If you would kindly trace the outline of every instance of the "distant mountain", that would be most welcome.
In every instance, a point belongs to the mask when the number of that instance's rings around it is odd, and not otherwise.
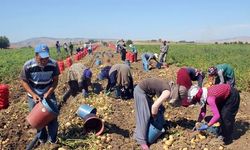
[[[236,37],[224,39],[222,39],[207,41],[210,43],[219,42],[217,43],[221,43],[228,42],[226,43],[231,42],[239,42],[240,41],[245,43],[246,42],[250,43],[250,36],[242,36],[240,37]]]
[[[71,42],[80,44],[78,43],[83,42],[87,42],[90,38],[58,38],[42,37],[36,37],[38,38],[33,38],[18,42],[14,43],[11,43],[11,47],[14,48],[27,47],[31,46],[32,47],[36,47],[34,46],[40,43],[43,43],[48,45],[50,47],[54,47],[57,40],[58,41],[63,45],[64,42],[68,43]],[[112,41],[116,39],[93,39],[91,38],[91,40],[104,41]]]

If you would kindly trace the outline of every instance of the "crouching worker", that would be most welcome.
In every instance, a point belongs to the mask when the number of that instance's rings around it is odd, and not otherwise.
[[[144,53],[141,55],[143,66],[144,71],[149,71],[150,63],[151,60],[153,60],[158,64],[159,64],[158,60],[157,62],[158,54],[155,53],[155,54],[149,52],[145,52],[147,53]]]
[[[230,84],[231,87],[234,87],[235,85],[235,80],[234,69],[228,64],[219,64],[219,65],[211,67],[208,69],[208,73],[210,77],[214,77],[215,79],[215,84],[224,84],[222,83]]]
[[[54,91],[56,88],[58,84],[59,69],[57,64],[55,60],[51,59],[49,55],[49,48],[46,46],[48,45],[40,44],[35,47],[35,58],[30,60],[25,63],[22,70],[20,75],[21,83],[28,95],[28,101],[30,112],[38,102],[44,99],[45,99],[53,104],[55,109],[58,109],[57,102]],[[56,143],[57,139],[58,123],[57,118],[53,120],[47,125],[48,129],[48,134],[45,126],[43,129],[37,131],[37,136],[41,144],[42,143],[46,143],[44,142],[48,141],[51,143]],[[56,112],[59,110],[52,110]]]
[[[147,142],[148,133],[147,133],[151,118],[155,118],[157,116],[159,108],[162,107],[162,103],[168,100],[170,104],[171,104],[176,107],[181,106],[181,100],[185,98],[187,98],[187,90],[184,86],[180,86],[170,81],[159,79],[153,78],[149,78],[142,81],[135,87],[134,92],[135,105],[136,119],[136,127],[134,135],[134,137],[141,146],[142,149],[145,150],[149,149]],[[156,96],[155,95],[158,97],[156,101],[154,102],[153,103],[152,97]]]
[[[232,137],[231,137],[235,121],[235,117],[238,111],[240,102],[240,97],[239,92],[228,84],[221,84],[217,85],[214,85],[208,88],[201,88],[197,86],[192,86],[188,92],[188,101],[189,101],[194,104],[199,103],[201,107],[200,116],[199,114],[198,122],[201,122],[204,118],[206,114],[206,105],[208,104],[213,114],[213,116],[211,120],[210,120],[208,124],[204,124],[197,130],[206,130],[218,121],[220,121],[220,125],[219,138],[221,140],[223,140],[224,144],[230,144],[232,141]]]
[[[129,66],[128,66],[125,64],[114,64],[109,71],[108,79],[108,83],[106,87],[105,93],[108,95],[112,95],[114,98],[129,99],[133,97],[133,81],[132,74],[131,74]]]
[[[67,76],[67,79],[69,87],[68,91],[63,95],[63,101],[66,102],[68,98],[72,95],[72,96],[76,96],[78,92],[82,92],[83,96],[86,97],[88,96],[88,91],[89,93],[88,87],[91,86],[92,86],[91,80],[92,74],[91,70],[82,64],[80,63],[75,63],[69,68]]]

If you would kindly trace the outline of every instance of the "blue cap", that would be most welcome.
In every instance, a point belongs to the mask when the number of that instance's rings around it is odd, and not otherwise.
[[[35,53],[38,53],[39,54],[41,58],[45,58],[49,57],[49,49],[47,45],[43,44],[38,44],[35,48]]]

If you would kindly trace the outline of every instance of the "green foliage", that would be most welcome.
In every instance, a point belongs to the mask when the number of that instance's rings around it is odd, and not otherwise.
[[[131,44],[133,44],[132,40],[127,40],[126,45],[129,46]]]
[[[167,58],[167,64],[174,64],[180,67],[184,66],[188,66],[198,68],[207,71],[208,67],[219,64],[226,63],[230,64],[234,69],[236,77],[236,84],[241,90],[248,91],[250,90],[250,67],[249,69],[250,63],[249,59],[250,57],[250,45],[241,45],[235,44],[237,45],[209,44],[205,45],[197,44],[171,44],[169,50]],[[137,47],[140,52],[145,51],[155,52],[159,53],[160,45],[137,45]]]
[[[9,83],[13,80],[16,80],[22,68],[22,67],[26,61],[35,57],[34,50],[33,48],[22,48],[20,49],[11,49],[5,50],[5,49],[0,51],[0,83]],[[61,52],[63,53],[59,56],[57,55],[56,50],[55,48],[50,48],[50,52],[51,58],[57,60],[61,60],[67,57],[65,50]]]
[[[10,45],[9,39],[5,36],[0,36],[0,48],[3,49],[1,48],[5,49],[9,47]]]

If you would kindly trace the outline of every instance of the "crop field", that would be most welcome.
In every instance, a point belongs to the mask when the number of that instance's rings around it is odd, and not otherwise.
[[[193,44],[172,44],[171,42],[167,61],[169,67],[160,69],[154,68],[148,72],[143,71],[139,55],[143,52],[159,52],[159,45],[136,45],[139,51],[138,62],[131,63],[131,68],[134,84],[138,84],[141,80],[151,77],[166,79],[176,80],[176,73],[180,67],[189,66],[199,68],[206,71],[209,66],[215,65],[221,63],[230,63],[235,70],[237,87],[241,90],[241,101],[240,108],[236,117],[235,130],[233,134],[234,143],[226,146],[218,142],[214,136],[206,133],[198,133],[192,131],[198,116],[199,108],[197,105],[186,108],[182,107],[174,108],[166,103],[164,105],[166,109],[164,116],[166,123],[166,132],[160,136],[154,144],[150,145],[150,149],[155,150],[230,150],[239,149],[248,150],[250,146],[250,115],[249,111],[250,103],[250,96],[249,92],[250,88],[250,60],[250,45],[235,45]],[[135,118],[134,99],[125,100],[116,99],[106,96],[103,92],[95,93],[91,90],[88,98],[84,98],[81,93],[68,99],[66,103],[62,103],[62,97],[68,88],[67,81],[67,75],[68,67],[60,74],[58,86],[55,92],[58,104],[62,104],[58,118],[59,125],[58,134],[58,142],[55,144],[45,143],[47,144],[36,144],[34,149],[41,150],[110,150],[137,150],[141,149],[133,137],[135,127]],[[0,83],[8,84],[10,88],[10,106],[6,109],[0,110],[0,150],[4,149],[25,149],[28,143],[35,137],[36,131],[27,123],[26,118],[29,112],[26,93],[17,79],[25,61],[34,57],[34,52],[32,48],[24,48],[20,49],[16,49],[0,50]],[[92,133],[86,133],[83,129],[84,124],[82,119],[77,116],[76,112],[81,104],[89,104],[97,109],[97,115],[104,123],[104,130],[102,134],[98,136]],[[108,80],[96,81],[97,76],[104,64],[99,66],[94,65],[91,69],[93,73],[92,82],[100,85],[105,88]],[[51,57],[56,60],[65,59],[66,55],[62,48],[62,56],[57,56],[55,48],[51,48]],[[87,55],[77,62],[85,64],[93,60],[91,56]],[[109,51],[111,49],[100,45],[95,52]],[[119,54],[114,54],[113,63],[121,63]],[[210,111],[207,115],[211,115]]]
[[[208,67],[219,64],[226,63],[230,64],[234,69],[236,77],[237,86],[240,90],[249,91],[250,89],[250,60],[249,62],[250,54],[250,45],[237,45],[239,44],[231,45],[225,45],[219,44],[221,45],[209,44],[205,45],[201,44],[172,44],[169,49],[169,53],[167,59],[167,63],[174,64],[179,67],[184,66],[189,66],[197,68],[202,70],[206,72]],[[159,53],[159,45],[138,45],[137,48],[141,51],[149,51]]]

